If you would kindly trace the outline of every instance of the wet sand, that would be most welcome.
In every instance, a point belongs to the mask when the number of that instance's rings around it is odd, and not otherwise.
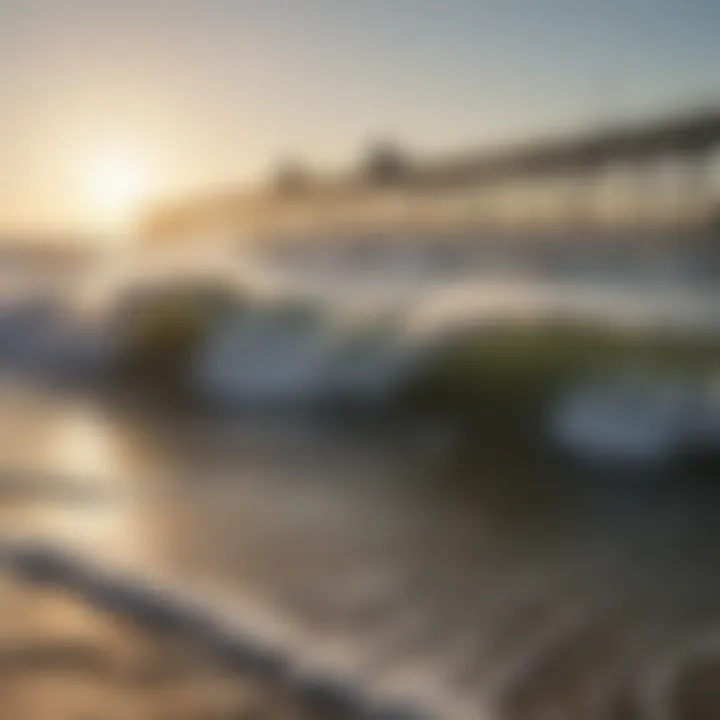
[[[356,720],[372,718],[394,720],[415,715],[396,715],[394,709],[369,705],[350,688],[316,677],[293,675],[283,657],[253,645],[249,639],[235,638],[208,615],[192,610],[165,595],[109,579],[52,548],[40,549],[36,546],[5,553],[6,567],[0,581],[0,704],[2,717],[23,720]]]
[[[178,637],[150,630],[116,613],[103,613],[68,592],[10,579],[6,575],[1,584],[0,667],[0,705],[3,717],[19,720],[183,720],[250,718],[270,720],[301,717],[299,703],[281,688],[224,667],[203,649]]]

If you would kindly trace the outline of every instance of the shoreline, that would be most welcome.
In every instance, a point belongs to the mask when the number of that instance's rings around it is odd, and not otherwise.
[[[160,674],[160,682],[173,679],[173,673],[181,674],[181,664],[173,663],[172,648],[177,643],[188,653],[201,659],[200,665],[228,681],[247,682],[261,686],[268,703],[279,702],[298,708],[310,718],[326,718],[334,720],[419,720],[430,716],[406,703],[398,704],[375,698],[358,684],[326,671],[315,670],[292,658],[289,651],[254,637],[248,629],[240,630],[231,621],[209,607],[169,589],[125,574],[100,570],[92,563],[45,543],[0,542],[0,568],[27,589],[48,594],[60,592],[89,611],[129,625],[132,633],[155,639],[168,648],[167,667]],[[95,675],[114,675],[113,663],[98,649],[86,644],[56,648],[49,642],[36,647],[4,646],[0,637],[0,673],[15,662],[40,665],[65,664]],[[116,676],[121,689],[128,677]],[[284,718],[285,714],[261,716]]]

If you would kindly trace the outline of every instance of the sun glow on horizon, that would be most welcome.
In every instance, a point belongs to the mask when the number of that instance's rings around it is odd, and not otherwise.
[[[128,153],[115,153],[97,154],[86,166],[83,173],[83,193],[87,207],[90,222],[101,226],[103,230],[114,231],[126,230],[131,226],[142,204],[148,201],[152,192],[152,179],[148,166],[138,158]]]

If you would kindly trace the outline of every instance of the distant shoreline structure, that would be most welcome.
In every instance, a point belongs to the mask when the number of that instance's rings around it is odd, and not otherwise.
[[[337,175],[314,174],[293,160],[280,165],[269,183],[161,203],[150,209],[140,221],[141,233],[151,240],[211,232],[252,235],[261,238],[293,237],[324,232],[352,235],[367,233],[468,230],[494,231],[548,231],[587,229],[621,230],[710,228],[718,226],[720,200],[712,166],[720,143],[720,103],[671,116],[596,128],[563,137],[553,137],[422,161],[408,156],[392,142],[383,142],[372,146],[358,167]]]

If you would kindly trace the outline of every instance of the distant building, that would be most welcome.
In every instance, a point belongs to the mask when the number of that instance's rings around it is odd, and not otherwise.
[[[408,175],[409,163],[397,145],[389,141],[382,141],[372,145],[367,152],[361,171],[362,177],[373,184],[385,185],[399,183]]]
[[[281,195],[293,195],[305,189],[310,184],[310,176],[304,167],[300,162],[293,160],[287,160],[280,164],[276,170],[271,183],[274,192]]]

